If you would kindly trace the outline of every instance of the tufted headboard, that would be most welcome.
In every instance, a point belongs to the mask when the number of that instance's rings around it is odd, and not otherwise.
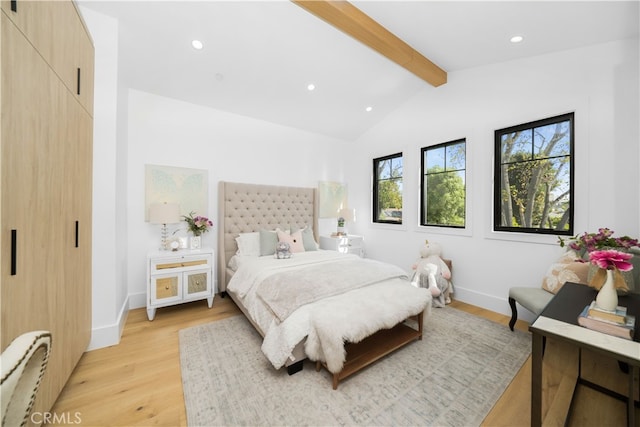
[[[288,229],[293,225],[302,228],[309,225],[313,226],[314,236],[318,242],[318,213],[317,190],[313,188],[290,187],[226,182],[220,180],[218,191],[218,287],[221,292],[225,291],[230,275],[227,270],[227,266],[231,257],[237,252],[237,244],[235,239],[240,233],[253,232],[263,229],[270,230],[277,228]]]

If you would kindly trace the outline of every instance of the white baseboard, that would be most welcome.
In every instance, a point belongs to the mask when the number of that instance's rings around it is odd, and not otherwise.
[[[145,291],[141,293],[133,294],[129,294],[128,299],[129,297],[129,309],[133,309],[146,307],[146,299],[147,295]]]
[[[503,299],[492,295],[488,295],[457,286],[455,288],[454,299],[505,315],[511,317],[511,309],[508,302],[508,295],[505,295]],[[518,306],[518,319],[530,322],[534,321],[535,315],[522,307]]]
[[[119,344],[120,340],[126,321],[129,309],[129,297],[123,303],[118,315],[117,321],[115,323],[97,328],[92,328],[91,339],[87,351],[94,350]]]

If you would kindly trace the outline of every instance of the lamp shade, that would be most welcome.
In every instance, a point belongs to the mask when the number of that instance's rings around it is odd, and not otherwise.
[[[339,210],[338,215],[339,217],[344,219],[346,221],[354,221],[355,219],[355,209],[348,208],[344,208]]]
[[[155,203],[150,205],[149,212],[149,219],[150,223],[155,224],[171,224],[180,222],[180,206],[176,203],[168,203]]]

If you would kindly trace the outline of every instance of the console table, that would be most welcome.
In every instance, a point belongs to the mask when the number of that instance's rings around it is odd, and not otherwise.
[[[636,316],[636,332],[633,341],[605,334],[582,327],[578,325],[577,319],[584,307],[594,300],[597,293],[594,289],[584,285],[567,282],[542,312],[534,321],[529,328],[532,335],[532,371],[531,426],[540,426],[542,422],[542,366],[544,346],[544,338],[549,337],[564,341],[581,349],[588,349],[614,358],[620,362],[624,362],[629,366],[628,379],[628,396],[623,396],[613,392],[608,393],[627,402],[627,425],[635,426],[635,407],[637,403],[634,397],[635,393],[634,378],[640,368],[640,294],[630,294],[619,297],[619,305],[627,307],[628,313]],[[574,388],[579,384],[591,386],[588,382],[582,380],[579,371]],[[600,387],[596,388],[601,391],[606,391]],[[640,389],[636,392],[640,394]]]

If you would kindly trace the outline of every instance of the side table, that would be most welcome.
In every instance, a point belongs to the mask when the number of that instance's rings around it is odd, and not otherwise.
[[[209,248],[202,249],[171,251],[154,251],[147,256],[147,314],[149,320],[154,320],[156,308],[179,304],[186,302],[206,299],[209,307],[211,309],[215,293],[213,288],[214,266],[213,261],[215,252]]]
[[[633,341],[609,335],[579,326],[577,322],[577,318],[584,307],[594,300],[597,292],[593,289],[584,285],[567,282],[560,290],[529,328],[532,335],[532,371],[531,426],[542,426],[542,366],[544,339],[548,337],[564,341],[581,349],[588,349],[614,358],[620,362],[624,362],[629,365],[628,380],[628,396],[623,396],[613,392],[606,393],[627,402],[627,425],[635,427],[635,393],[634,378],[640,369],[640,334],[638,330],[640,315],[640,294],[628,294],[619,298],[619,305],[627,307],[628,313],[636,316],[636,333]],[[579,371],[574,390],[578,383],[590,387],[590,383],[582,380]],[[607,392],[598,386],[597,390]]]

